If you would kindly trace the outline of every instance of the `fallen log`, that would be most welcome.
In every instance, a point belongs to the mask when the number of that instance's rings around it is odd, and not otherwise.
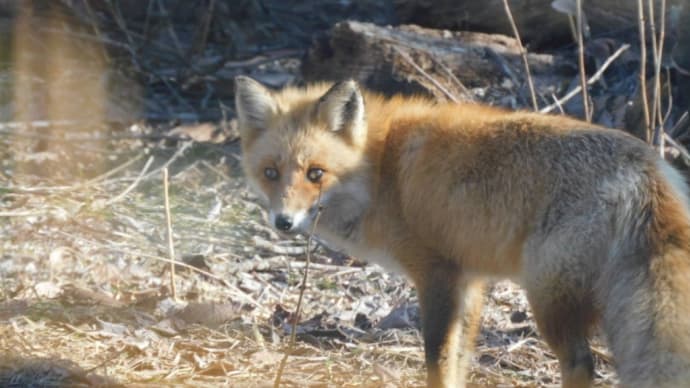
[[[481,100],[505,106],[528,106],[529,96],[519,47],[515,39],[502,35],[460,31],[434,30],[413,26],[384,27],[366,23],[347,21],[336,24],[327,34],[316,39],[308,51],[302,66],[302,73],[305,81],[339,80],[352,77],[370,88],[388,94],[397,92],[410,93],[427,93],[444,100],[471,100],[478,96]],[[575,74],[577,68],[572,61],[556,55],[528,53],[527,57],[538,95],[550,96],[554,87]]]

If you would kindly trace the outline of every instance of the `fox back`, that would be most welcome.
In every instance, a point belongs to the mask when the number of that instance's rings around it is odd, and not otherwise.
[[[270,223],[284,233],[308,232],[314,227],[318,236],[356,256],[401,271],[409,277],[418,289],[429,386],[462,386],[481,309],[483,278],[507,277],[521,284],[526,290],[539,330],[559,359],[564,387],[591,386],[594,364],[588,342],[594,324],[601,323],[614,355],[621,380],[625,386],[685,386],[690,379],[690,218],[686,185],[681,175],[642,142],[620,131],[606,129],[565,117],[506,111],[478,105],[438,103],[422,97],[382,96],[362,90],[352,81],[271,91],[247,77],[237,77],[236,102],[243,153],[243,166],[249,182],[268,207]],[[318,225],[312,225],[320,212]]]

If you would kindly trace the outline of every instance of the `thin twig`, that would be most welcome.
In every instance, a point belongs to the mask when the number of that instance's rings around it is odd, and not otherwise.
[[[676,137],[680,134],[678,133],[690,120],[690,115],[688,111],[685,111],[676,122],[674,125],[668,132],[672,137]]]
[[[146,13],[142,35],[144,36],[144,40],[147,41],[149,40],[148,37],[149,30],[151,17],[151,13],[153,12],[154,3],[153,1],[149,1],[147,5],[147,9]]]
[[[11,187],[11,191],[26,193],[44,192],[67,191],[71,191],[81,189],[99,183],[116,174],[126,169],[143,157],[143,154],[139,154],[131,159],[116,167],[102,174],[87,181],[68,186],[44,186],[22,187]]]
[[[626,50],[631,46],[628,44],[624,44],[609,57],[601,66],[598,70],[587,82],[588,86],[598,81],[604,73],[609,66]],[[563,97],[557,100],[555,103],[541,109],[540,112],[543,113],[547,113],[551,111],[559,105],[563,104],[572,98],[576,95],[582,90],[582,86],[577,86]]]
[[[687,164],[690,164],[690,153],[683,145],[676,141],[670,136],[668,134],[664,133],[663,135],[666,142],[667,142],[677,149]]]
[[[673,108],[673,93],[671,81],[671,76],[670,69],[666,67],[666,80],[667,102],[667,109],[665,114],[664,114],[660,124],[663,127],[665,127],[665,124],[668,120],[672,112]]]
[[[508,76],[514,85],[518,85],[522,84],[522,79],[516,75],[513,71],[509,62],[505,58],[490,47],[486,47],[486,54],[500,66],[500,68],[506,76]],[[524,93],[520,92],[518,96],[525,105],[529,103],[527,97],[523,96]]]
[[[157,74],[150,72],[153,74],[166,86],[175,99],[187,108],[191,110],[195,110],[191,103],[186,99],[174,88],[172,84],[166,76]],[[198,115],[198,113],[194,112],[195,115]]]
[[[661,70],[663,50],[665,35],[665,0],[661,0],[659,35],[657,39],[656,33],[653,9],[655,3],[651,0],[649,1],[650,23],[654,53],[654,93],[652,102],[651,119],[651,123],[654,127],[653,145],[657,146],[661,155],[664,156],[664,137],[660,135],[663,133],[663,117],[661,111]]]
[[[184,52],[182,46],[173,26],[170,14],[161,0],[158,0],[157,3],[160,11],[166,21],[166,25],[170,36],[179,56],[184,57]]]
[[[215,4],[216,0],[210,0],[208,7],[204,16],[204,19],[201,28],[201,34],[197,41],[197,44],[192,47],[191,52],[192,55],[197,55],[203,53],[206,47],[207,42],[210,29],[211,21],[212,21],[215,8]]]
[[[654,0],[648,0],[647,2],[649,19],[649,24],[652,47],[652,56],[654,67],[653,90],[652,98],[651,102],[652,106],[650,110],[650,124],[654,132],[652,139],[653,146],[657,144],[657,133],[656,129],[657,125],[656,120],[658,91],[657,90],[657,81],[658,81],[656,69],[658,50],[656,31],[655,15],[654,8]]]
[[[265,63],[271,62],[279,59],[293,57],[297,57],[304,54],[304,50],[294,49],[281,49],[268,52],[262,52],[261,54],[248,59],[236,60],[222,60],[222,64],[220,67],[227,69],[241,69],[253,67],[256,67]],[[399,43],[395,41],[387,40],[393,43]]]
[[[91,34],[54,28],[48,27],[39,27],[39,31],[48,34],[58,33],[76,39],[92,42],[96,42],[103,46],[110,46],[129,50],[130,46],[126,43],[109,38],[105,36],[96,36]],[[109,58],[107,62],[110,62]],[[107,55],[107,52],[104,54]]]
[[[130,31],[126,26],[126,22],[122,15],[118,6],[117,5],[118,3],[111,0],[107,0],[106,2],[113,17],[113,18],[120,29],[124,34],[126,39],[129,44],[129,48],[132,53],[134,53],[134,40]]]
[[[650,121],[649,102],[647,94],[646,77],[646,27],[643,0],[638,0],[638,24],[640,44],[640,72],[639,76],[640,80],[640,93],[643,112],[644,113],[646,136],[646,140],[651,143],[652,139],[652,125]]]
[[[320,187],[317,202],[317,211],[307,242],[307,249],[306,258],[302,281],[295,311],[292,321],[290,339],[288,348],[280,362],[274,383],[274,388],[279,388],[280,386],[282,375],[289,355],[293,350],[296,338],[296,330],[299,319],[303,297],[306,287],[308,276],[308,272],[311,259],[311,245],[322,210],[321,203],[321,189]]]
[[[575,25],[575,21],[572,15],[572,13],[568,13],[569,28],[570,28],[572,39],[573,37],[573,42],[577,43],[577,30]]]
[[[117,202],[121,200],[138,185],[150,167],[154,159],[152,155],[147,161],[145,165],[135,180],[122,192],[118,195],[105,202],[106,205],[110,205]]]
[[[100,41],[107,40],[98,25],[97,19],[89,3],[89,0],[83,0],[84,5],[88,16],[89,22],[94,32]],[[108,63],[110,63],[110,59],[104,46],[101,44],[99,47],[102,56],[104,60]]]
[[[535,90],[527,57],[527,53],[522,44],[519,32],[515,22],[510,8],[507,0],[503,0],[504,7],[510,23],[521,54],[529,87],[531,98],[531,100],[534,111],[538,111],[538,105]]]
[[[170,210],[169,195],[168,172],[168,168],[163,169],[164,196],[166,220],[168,239],[168,246],[170,262],[170,279],[171,291],[173,300],[177,301],[177,297],[175,281],[175,256],[173,238],[171,214]]]
[[[582,92],[584,112],[585,112],[585,118],[587,122],[591,122],[592,116],[592,112],[590,108],[586,74],[584,55],[583,19],[582,10],[582,0],[576,0],[576,21],[577,27],[578,49],[578,57],[580,76],[580,84]]]
[[[423,76],[427,79],[438,89],[450,100],[454,102],[459,102],[459,99],[451,93],[444,87],[434,78],[425,71],[410,58],[409,55],[397,47],[395,46],[391,46],[398,54],[416,70]]]
[[[86,187],[105,180],[113,175],[117,174],[119,172],[124,170],[137,161],[143,157],[143,154],[139,154],[122,164],[98,176],[84,182],[69,187],[69,189],[73,189]]]
[[[132,34],[128,28],[125,20],[122,14],[117,1],[107,0],[107,2],[110,11],[115,21],[119,28],[124,34],[126,39],[129,44],[126,47],[130,54],[132,62],[136,70],[140,72],[142,71],[142,67],[139,63],[134,41]]]
[[[551,95],[554,102],[559,109],[559,111],[561,114],[565,114],[565,112],[562,105],[559,101],[557,97],[552,93]]]
[[[162,169],[167,168],[183,154],[186,149],[192,145],[192,141],[185,141],[181,147],[177,149],[173,155],[160,167],[152,171],[145,175],[142,179],[147,179],[156,174]]]
[[[690,152],[679,142],[674,139],[667,133],[663,133],[664,140],[673,148],[677,150],[682,161],[686,166],[690,166]]]
[[[445,64],[438,59],[434,55],[430,55],[430,59],[445,72],[452,81],[453,81],[463,94],[461,97],[464,100],[473,101],[475,100],[474,96],[468,88],[453,74],[452,70],[448,68]]]

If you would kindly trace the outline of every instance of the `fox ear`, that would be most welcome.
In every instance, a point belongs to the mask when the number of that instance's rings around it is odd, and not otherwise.
[[[365,109],[363,97],[355,81],[351,80],[347,80],[335,84],[320,98],[317,109],[317,113],[322,120],[324,120],[330,130],[341,134],[350,140],[353,144],[358,144],[362,142],[366,136]]]
[[[239,127],[241,131],[240,135],[244,137],[246,131],[265,129],[270,118],[277,110],[276,103],[272,95],[271,91],[256,81],[246,76],[237,76],[235,79],[235,101]]]

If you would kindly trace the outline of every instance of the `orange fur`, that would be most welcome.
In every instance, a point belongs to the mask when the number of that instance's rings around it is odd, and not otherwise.
[[[357,256],[397,268],[408,275],[418,289],[422,314],[429,387],[462,386],[481,307],[481,277],[508,277],[525,286],[539,329],[559,359],[564,387],[590,386],[594,364],[587,340],[592,326],[600,320],[612,348],[623,383],[630,386],[681,386],[690,380],[690,241],[690,220],[685,185],[679,175],[643,143],[619,131],[604,129],[569,118],[508,111],[477,105],[438,103],[419,97],[386,97],[360,90],[353,81],[271,91],[244,76],[237,80],[237,106],[244,158],[243,165],[250,183],[265,200],[273,221],[281,217],[291,220],[290,232],[309,230],[320,193],[324,206],[316,234]],[[324,172],[319,181],[308,180],[307,173],[316,167]],[[280,175],[275,181],[264,177],[266,167],[276,168]],[[461,347],[459,337],[463,330],[467,335]]]

